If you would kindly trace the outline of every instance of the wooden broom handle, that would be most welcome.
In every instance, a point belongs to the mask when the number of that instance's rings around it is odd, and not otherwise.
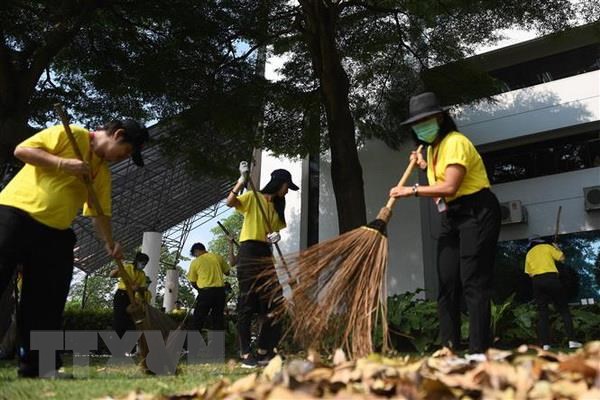
[[[553,241],[555,243],[559,242],[558,241],[559,230],[560,222],[560,218],[561,214],[562,206],[559,206],[557,213],[555,231]]]
[[[416,158],[415,160],[411,160],[400,180],[397,186],[404,186],[406,182],[412,173],[415,165],[416,165]],[[387,203],[385,207],[391,210],[396,202],[397,198],[393,197],[390,196]],[[422,149],[423,145],[420,145],[416,150],[417,153],[420,153]]]
[[[83,156],[75,138],[70,128],[68,117],[61,103],[56,103],[54,106],[57,113],[61,121],[72,148],[79,160],[84,161]],[[108,231],[105,216],[97,196],[93,187],[92,181],[90,176],[86,175],[83,178],[88,194],[89,199],[91,202],[99,217],[97,221],[102,224],[105,231]],[[121,260],[117,258],[114,258],[118,268],[120,276],[123,278],[130,301],[133,305],[135,298],[130,279],[124,268]],[[112,237],[106,238],[109,245],[111,248],[115,245]]]

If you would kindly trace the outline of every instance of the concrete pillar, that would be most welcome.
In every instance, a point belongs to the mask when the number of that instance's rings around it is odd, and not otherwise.
[[[144,270],[144,271],[151,281],[149,288],[152,297],[149,304],[154,304],[156,295],[156,289],[159,269],[160,267],[160,259],[162,240],[162,232],[143,232],[142,252],[149,256],[149,261]]]
[[[178,297],[178,271],[175,269],[169,269],[166,271],[165,286],[165,291],[163,299],[163,306],[166,312],[172,311],[175,306],[175,303]]]

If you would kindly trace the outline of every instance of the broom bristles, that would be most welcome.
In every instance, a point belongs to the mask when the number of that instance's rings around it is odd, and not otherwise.
[[[275,311],[276,316],[280,317],[288,311],[290,318],[290,326],[288,331],[296,341],[310,347],[315,347],[324,342],[330,343],[336,347],[342,346],[351,356],[358,357],[366,355],[373,351],[372,335],[380,317],[383,330],[383,346],[387,348],[386,299],[386,287],[385,283],[388,248],[385,227],[390,215],[386,215],[386,220],[378,219],[369,224],[318,244],[298,253],[286,256],[287,265],[296,282],[292,281],[292,303],[279,303]]]

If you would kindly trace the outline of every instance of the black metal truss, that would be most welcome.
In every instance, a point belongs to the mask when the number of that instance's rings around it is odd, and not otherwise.
[[[168,160],[161,152],[159,146],[155,144],[143,149],[145,164],[144,168],[138,168],[129,160],[112,165],[112,220],[114,237],[122,246],[126,254],[131,254],[135,248],[141,245],[143,232],[150,231],[163,232],[163,243],[179,251],[191,229],[206,221],[206,215],[217,215],[232,184],[231,180],[206,177],[194,180],[187,171],[185,162]],[[78,240],[75,250],[75,266],[89,274],[110,262],[102,243],[96,236],[90,218],[78,216],[73,224]],[[156,139],[165,133],[165,128],[153,127],[150,131],[151,138]]]

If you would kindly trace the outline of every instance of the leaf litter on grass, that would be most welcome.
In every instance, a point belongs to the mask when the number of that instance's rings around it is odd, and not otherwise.
[[[575,399],[580,400],[600,400],[600,341],[588,342],[582,349],[570,354],[545,351],[538,347],[524,345],[513,351],[490,349],[482,361],[472,361],[444,349],[424,358],[389,358],[375,354],[353,361],[348,360],[339,351],[329,365],[322,362],[318,355],[310,353],[308,359],[294,359],[284,363],[278,355],[260,372],[255,372],[234,381],[225,378],[187,393],[169,396],[132,393],[119,399],[134,400],[157,400],[208,399],[245,400],[364,399],[413,399],[436,400],[456,399],[515,400]]]

